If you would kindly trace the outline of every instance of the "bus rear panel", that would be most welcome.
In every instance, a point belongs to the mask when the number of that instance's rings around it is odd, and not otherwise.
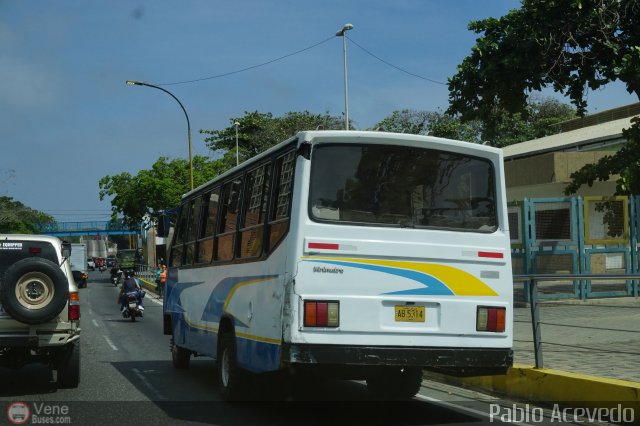
[[[438,369],[466,375],[504,373],[512,363],[512,286],[509,238],[505,211],[504,188],[501,184],[502,158],[497,150],[464,150],[455,145],[437,144],[425,147],[405,141],[371,140],[364,143],[342,143],[315,138],[310,163],[303,164],[300,174],[308,177],[308,185],[300,185],[298,212],[291,214],[301,218],[292,234],[299,236],[292,243],[295,261],[289,316],[282,322],[291,324],[284,337],[283,360],[296,366],[411,366]]]

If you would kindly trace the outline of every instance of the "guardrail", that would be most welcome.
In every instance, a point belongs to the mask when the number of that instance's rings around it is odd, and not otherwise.
[[[535,368],[543,368],[544,364],[542,346],[542,331],[541,327],[542,323],[540,315],[540,301],[538,287],[538,283],[542,281],[561,281],[584,280],[606,280],[615,279],[636,280],[640,281],[640,274],[527,274],[525,275],[514,275],[513,278],[514,283],[523,283],[526,291],[528,291],[528,302],[530,305],[531,321],[533,341],[535,361]],[[635,333],[635,330],[612,330],[607,331],[627,331]],[[638,297],[637,291],[634,295],[626,297]],[[588,349],[585,346],[578,349]],[[558,326],[562,326],[562,324],[552,324]]]

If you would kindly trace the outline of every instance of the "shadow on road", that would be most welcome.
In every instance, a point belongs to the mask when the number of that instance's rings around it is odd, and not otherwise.
[[[116,362],[111,364],[152,402],[139,403],[150,416],[150,404],[154,404],[164,415],[182,422],[209,423],[223,425],[254,424],[267,425],[333,425],[338,424],[361,425],[389,424],[398,425],[453,424],[473,422],[478,419],[430,403],[416,400],[384,401],[372,399],[368,393],[365,384],[360,382],[325,379],[318,377],[292,381],[279,374],[250,375],[247,385],[246,401],[230,403],[221,401],[215,380],[216,376],[215,362],[210,360],[193,362],[189,370],[175,370],[170,362],[160,361],[128,362]]]

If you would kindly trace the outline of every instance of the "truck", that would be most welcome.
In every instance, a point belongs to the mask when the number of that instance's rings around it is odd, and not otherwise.
[[[139,263],[138,250],[134,249],[123,249],[118,251],[116,255],[117,261],[117,267],[121,270],[134,270],[137,264]]]
[[[87,245],[84,243],[71,243],[71,249],[70,264],[74,280],[79,288],[84,288],[87,286],[88,274],[88,266]]]

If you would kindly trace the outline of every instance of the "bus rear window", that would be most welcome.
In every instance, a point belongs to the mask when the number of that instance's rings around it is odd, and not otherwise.
[[[315,147],[312,154],[309,209],[311,218],[318,221],[375,226],[385,226],[439,228],[483,232],[494,232],[497,228],[497,210],[495,172],[491,162],[485,159],[444,151],[403,146],[378,145],[324,144]]]

